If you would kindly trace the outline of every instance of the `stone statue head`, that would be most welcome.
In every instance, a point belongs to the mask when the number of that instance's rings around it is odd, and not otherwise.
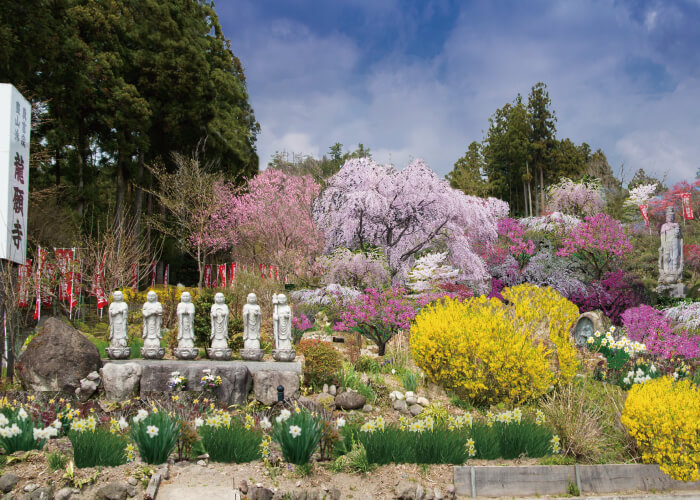
[[[181,295],[181,301],[185,303],[187,303],[191,302],[191,294],[188,292],[183,292]]]
[[[158,297],[155,291],[149,291],[147,294],[147,301],[151,303],[154,303],[158,301]]]
[[[666,222],[668,223],[675,222],[675,208],[671,206],[666,208]]]
[[[120,291],[118,290],[113,292],[112,297],[114,302],[122,302],[124,297],[123,298],[123,293]]]
[[[255,293],[249,293],[247,297],[247,303],[250,304],[257,304],[257,297]]]
[[[224,304],[225,300],[224,294],[220,292],[218,293],[216,293],[214,299],[216,304]]]
[[[282,294],[277,295],[277,296],[279,303],[283,305],[287,303],[287,299],[286,295]]]

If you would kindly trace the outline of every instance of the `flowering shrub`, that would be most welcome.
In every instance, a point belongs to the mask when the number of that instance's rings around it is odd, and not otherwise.
[[[556,380],[558,374],[554,366],[554,353],[538,340],[536,333],[532,331],[521,332],[513,323],[513,310],[496,299],[488,299],[482,296],[462,302],[450,299],[426,307],[416,317],[411,330],[411,352],[416,363],[425,373],[429,380],[455,392],[462,399],[468,398],[479,404],[495,404],[501,402],[519,402],[538,397],[545,393]]]
[[[508,312],[513,325],[522,335],[537,338],[556,352],[556,363],[558,370],[557,383],[565,383],[571,381],[575,375],[578,364],[576,357],[576,350],[570,340],[570,331],[579,315],[578,307],[558,293],[550,288],[542,288],[529,284],[525,284],[504,289],[501,294],[505,300],[511,303]]]
[[[255,427],[255,420],[247,414],[245,423],[241,422],[238,418],[234,418],[227,412],[220,410],[213,412],[201,422],[195,422],[195,427],[198,427],[204,449],[208,453],[211,460],[219,462],[225,462],[244,463],[259,459],[261,455],[261,446],[263,439],[263,432]]]
[[[677,306],[668,308],[664,310],[664,314],[669,318],[681,324],[689,330],[696,330],[700,329],[700,301],[688,304],[681,304]]]
[[[614,262],[633,250],[632,246],[620,222],[602,213],[594,216],[587,216],[584,221],[571,230],[563,242],[563,247],[556,252],[558,256],[564,256],[574,255],[581,259],[589,267],[596,279],[600,279],[610,268]]]
[[[339,352],[328,342],[310,339],[301,341],[296,348],[300,353],[304,355],[304,365],[303,372],[306,383],[313,387],[320,387],[325,383],[331,383],[337,372],[341,369],[342,365]]]
[[[405,296],[406,290],[398,285],[388,290],[382,291],[370,288],[366,289],[357,301],[348,305],[347,310],[341,314],[341,322],[334,327],[339,331],[355,331],[376,343],[379,349],[377,354],[384,356],[386,344],[400,329],[408,329],[411,321],[415,316],[415,311],[412,303]]]
[[[337,248],[329,255],[319,257],[316,262],[321,267],[323,275],[322,282],[326,285],[336,283],[341,285],[359,289],[370,287],[376,287],[380,288],[387,285],[390,280],[390,273],[386,259],[383,253],[377,250],[367,251],[352,251],[346,248]]]
[[[163,411],[159,411],[154,407],[150,413],[142,409],[131,421],[131,437],[138,448],[142,460],[150,464],[160,464],[166,462],[169,456],[174,449],[181,430],[180,422]]]
[[[635,385],[630,391],[623,410],[621,421],[636,442],[642,454],[642,460],[646,463],[658,463],[662,470],[674,479],[684,481],[697,481],[700,477],[700,390],[690,381],[674,381],[669,377],[663,377],[643,384]]]
[[[295,314],[292,319],[292,327],[293,341],[295,345],[300,341],[303,336],[304,332],[305,332],[313,328],[313,322],[304,314]]]
[[[689,359],[700,357],[700,335],[691,335],[682,327],[675,332],[670,319],[661,312],[648,305],[641,305],[629,309],[622,314],[622,321],[629,338],[645,344],[648,352],[653,355],[663,359],[668,359],[679,356]]]
[[[78,419],[73,421],[68,436],[72,444],[75,466],[79,468],[102,466],[117,466],[122,465],[128,461],[127,438],[120,433],[129,425],[123,426],[117,421],[113,419],[109,430],[97,426],[96,418],[92,415],[85,419]]]
[[[60,421],[58,426],[50,425],[43,428],[35,427],[34,421],[23,406],[15,407],[3,407],[0,413],[0,445],[4,450],[5,454],[9,455],[17,451],[39,450],[43,448],[47,440],[58,435],[60,427]]]
[[[295,406],[294,412],[284,409],[276,419],[272,429],[272,440],[279,444],[285,461],[297,465],[303,465],[307,464],[319,444],[323,431],[323,420],[304,409]]]
[[[526,228],[515,219],[505,218],[498,221],[497,231],[499,236],[505,239],[506,245],[509,252],[515,259],[519,263],[521,268],[535,252],[535,245],[533,241],[529,239],[525,239]]]
[[[587,181],[576,182],[567,178],[562,178],[560,183],[551,186],[548,190],[549,199],[548,206],[550,210],[564,213],[575,216],[589,216],[597,214],[602,211],[603,205],[599,182],[585,182]]]
[[[331,284],[324,287],[313,289],[305,289],[292,291],[290,295],[293,302],[294,310],[298,313],[302,312],[309,317],[317,317],[319,312],[323,312],[329,322],[333,323],[337,321],[341,313],[348,305],[354,301],[361,295],[361,291],[351,288],[342,286],[338,284]]]
[[[579,307],[581,313],[597,310],[601,311],[616,325],[622,325],[622,314],[625,310],[639,305],[642,301],[643,286],[634,275],[620,270],[606,274],[602,280],[593,282],[583,291],[572,293],[569,298]]]
[[[638,206],[644,204],[653,197],[656,192],[658,184],[654,183],[655,184],[641,184],[629,191],[629,195],[623,205],[638,210]]]
[[[408,274],[409,281],[407,286],[414,292],[424,292],[435,291],[440,284],[446,283],[454,280],[459,273],[459,270],[445,263],[447,256],[447,252],[441,253],[429,253],[417,259],[414,266]]]

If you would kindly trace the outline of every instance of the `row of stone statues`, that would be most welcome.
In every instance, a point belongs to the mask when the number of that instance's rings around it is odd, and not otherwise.
[[[155,291],[149,291],[142,309],[144,346],[141,350],[141,357],[148,359],[162,359],[166,350],[160,344],[162,336],[161,330],[163,309]],[[106,350],[108,357],[112,359],[128,359],[132,351],[128,346],[128,306],[121,291],[115,291],[112,295],[112,301],[109,307],[110,333],[109,337],[110,345]],[[275,342],[273,358],[278,361],[292,361],[296,355],[292,343],[292,312],[284,294],[273,294],[273,326]],[[210,312],[211,325],[210,338],[211,347],[207,348],[208,358],[215,360],[225,360],[230,359],[232,351],[228,346],[228,330],[229,310],[222,293],[216,293]],[[261,310],[255,294],[250,292],[243,308],[242,315],[244,326],[244,347],[239,351],[243,360],[260,361],[265,353],[260,346]],[[194,322],[195,308],[189,292],[183,292],[176,311],[178,320],[178,345],[173,352],[178,359],[187,360],[197,358],[198,350],[194,345]]]

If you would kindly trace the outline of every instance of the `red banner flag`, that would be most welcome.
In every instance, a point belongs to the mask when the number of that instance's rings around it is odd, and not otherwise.
[[[211,276],[212,266],[210,265],[205,265],[204,270],[204,281],[205,287],[210,288],[212,284]]]
[[[132,274],[132,289],[134,292],[138,291],[139,273],[139,271],[138,264],[132,264],[131,268]]]
[[[25,265],[19,266],[18,273],[18,307],[28,307],[29,303],[29,278],[31,273],[32,259],[27,259]]]
[[[69,301],[71,297],[71,287],[70,283],[72,278],[71,271],[71,266],[73,258],[73,249],[54,249],[59,275],[59,290],[58,299],[61,301]]]
[[[79,301],[82,291],[82,286],[81,261],[78,259],[74,259],[71,267],[70,286],[69,292],[70,302],[71,307],[75,307],[78,305]]]
[[[279,281],[279,270],[278,266],[275,266],[274,269],[275,276],[275,280]]]
[[[268,267],[268,278],[271,279],[273,278],[273,266],[271,265],[269,266]]]
[[[691,193],[684,193],[680,195],[682,200],[683,211],[683,215],[686,220],[694,219],[694,215],[693,213],[692,206]]]
[[[230,268],[229,283],[229,287],[233,287],[237,277],[236,272],[237,274],[237,266],[235,262],[231,264]]]
[[[96,297],[97,305],[97,309],[100,310],[105,307],[108,303],[105,291],[105,268],[106,254],[103,254],[101,261],[97,267],[95,275],[93,279],[92,291],[91,293]]]
[[[156,280],[156,263],[154,260],[151,265],[151,275],[152,273],[151,282],[151,288],[155,288]]]
[[[650,227],[649,226],[648,205],[640,205],[639,208],[646,227]]]
[[[265,266],[263,264],[259,264],[259,269],[261,277],[265,278]]]
[[[169,283],[169,264],[166,264],[165,266],[163,280],[163,284],[165,288],[167,288]]]
[[[217,272],[218,278],[218,283],[219,287],[225,287],[226,285],[226,264],[222,264],[217,266],[218,274]]]

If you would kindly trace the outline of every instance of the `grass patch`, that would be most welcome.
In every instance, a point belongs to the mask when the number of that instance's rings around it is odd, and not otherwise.
[[[260,446],[262,439],[262,432],[255,430],[247,430],[238,419],[233,418],[228,427],[224,426],[215,427],[207,425],[202,426],[199,431],[202,438],[201,442],[204,449],[212,461],[223,462],[244,463],[259,459],[261,455]]]
[[[97,428],[93,431],[88,430],[82,431],[71,430],[68,435],[73,447],[74,453],[74,462],[76,467],[81,468],[100,466],[118,466],[126,463],[127,459],[126,452],[127,441],[125,437],[118,434],[112,434],[108,430],[101,428]],[[53,458],[57,462],[61,458]]]

